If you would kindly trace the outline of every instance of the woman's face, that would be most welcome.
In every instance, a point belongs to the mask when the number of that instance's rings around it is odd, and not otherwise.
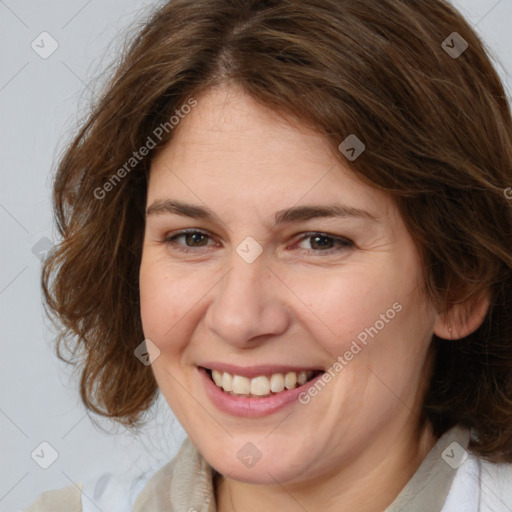
[[[422,267],[417,249],[389,196],[360,182],[322,136],[285,123],[236,89],[223,89],[207,91],[176,128],[173,140],[152,163],[147,200],[148,209],[140,275],[141,312],[145,336],[161,351],[152,366],[159,388],[194,444],[215,469],[231,478],[253,483],[304,482],[346,466],[362,472],[414,435],[428,369],[426,361],[436,315],[422,295]],[[226,390],[213,383],[209,370]],[[302,385],[304,373],[314,381]]]

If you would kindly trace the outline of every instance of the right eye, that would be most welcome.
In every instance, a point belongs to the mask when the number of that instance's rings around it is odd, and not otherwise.
[[[204,242],[211,238],[207,233],[194,229],[190,229],[188,230],[184,230],[174,234],[167,235],[164,240],[165,244],[183,252],[192,252],[194,248],[207,247],[208,245]],[[178,242],[181,238],[184,243]]]

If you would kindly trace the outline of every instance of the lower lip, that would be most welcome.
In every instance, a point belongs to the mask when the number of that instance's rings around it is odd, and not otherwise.
[[[246,417],[263,417],[274,413],[297,401],[299,395],[305,391],[319,379],[323,375],[321,373],[301,386],[291,390],[287,390],[264,398],[257,398],[237,396],[233,396],[225,392],[214,383],[205,369],[198,367],[199,373],[204,383],[206,389],[206,393],[217,408],[224,412],[235,416]]]

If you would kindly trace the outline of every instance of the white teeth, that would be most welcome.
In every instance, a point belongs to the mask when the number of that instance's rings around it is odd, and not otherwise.
[[[217,386],[222,387],[222,382],[223,380],[222,373],[217,370],[212,370],[212,375],[213,379]]]
[[[284,380],[284,384],[287,389],[293,389],[296,387],[297,379],[297,374],[294,372],[288,372],[285,376]]]
[[[297,376],[297,381],[299,385],[303,385],[307,380],[308,378],[307,374],[305,371],[301,371]]]
[[[260,396],[268,395],[270,392],[270,382],[268,378],[264,376],[260,376],[255,378],[251,379],[250,388],[250,394]]]
[[[270,383],[270,390],[274,393],[283,391],[285,387],[285,380],[282,374],[274,374],[271,376]]]
[[[240,394],[249,394],[251,389],[251,381],[246,377],[234,375],[232,379],[232,389],[233,393]]]
[[[283,374],[278,373],[272,374],[269,379],[267,376],[260,376],[250,379],[244,376],[234,375],[216,370],[212,370],[211,374],[213,380],[217,386],[232,395],[260,396],[258,397],[268,396],[272,394],[295,388],[304,384],[316,373],[312,371],[290,372]]]
[[[229,374],[224,372],[222,378],[222,385],[221,387],[226,391],[232,391],[232,388],[233,376]]]

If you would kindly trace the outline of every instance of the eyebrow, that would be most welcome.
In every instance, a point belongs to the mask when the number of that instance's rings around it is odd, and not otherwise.
[[[375,222],[379,222],[378,217],[364,210],[339,204],[329,204],[325,205],[309,205],[292,207],[278,211],[275,215],[275,225],[309,220],[315,218],[344,218],[348,217],[361,218]],[[211,210],[206,207],[191,204],[169,199],[154,201],[146,210],[146,216],[161,214],[174,214],[192,218],[212,221],[217,217]]]

